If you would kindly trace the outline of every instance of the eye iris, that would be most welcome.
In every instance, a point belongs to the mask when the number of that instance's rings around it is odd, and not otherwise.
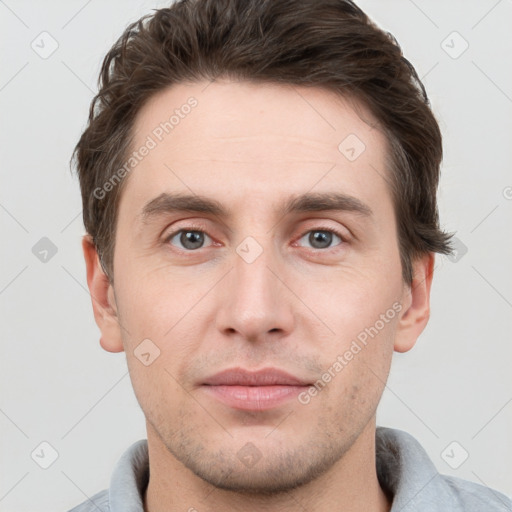
[[[180,241],[184,248],[192,250],[199,248],[204,244],[204,234],[200,231],[183,231],[180,236]],[[320,231],[312,231],[309,235],[309,241],[314,248],[320,249],[329,247],[332,242],[333,233],[326,231]]]
[[[190,249],[196,249],[201,246],[204,242],[204,234],[198,231],[184,231],[180,237],[180,241],[185,248]]]
[[[332,241],[332,233],[325,231],[312,231],[309,237],[309,241],[313,247],[318,248],[324,248],[329,246]],[[319,241],[320,246],[317,245]]]

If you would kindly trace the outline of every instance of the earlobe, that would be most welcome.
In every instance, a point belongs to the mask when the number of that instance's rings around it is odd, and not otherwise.
[[[91,236],[87,234],[82,238],[82,245],[86,266],[88,287],[90,292],[95,320],[101,332],[100,344],[106,350],[110,352],[119,352],[123,351],[123,346],[119,322],[117,314],[117,307],[113,288],[100,263],[96,248],[92,240]]]
[[[398,323],[394,346],[394,350],[398,352],[405,352],[411,350],[419,336],[426,326],[428,322],[430,314],[430,293],[433,275],[434,263],[434,253],[429,253],[413,263],[413,279],[412,283],[404,292],[405,297],[403,301],[404,309],[401,317]]]

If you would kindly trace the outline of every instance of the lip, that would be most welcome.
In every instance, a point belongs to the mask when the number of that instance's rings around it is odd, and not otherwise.
[[[256,371],[250,371],[240,368],[233,368],[218,373],[206,379],[201,387],[210,396],[231,408],[250,411],[262,411],[278,407],[295,398],[308,387],[313,384],[305,380],[294,376],[282,370],[274,368],[268,368]]]
[[[256,371],[251,371],[240,368],[232,368],[220,372],[206,379],[203,384],[215,386],[304,386],[311,385],[312,383],[294,376],[282,370],[275,368],[267,368]]]

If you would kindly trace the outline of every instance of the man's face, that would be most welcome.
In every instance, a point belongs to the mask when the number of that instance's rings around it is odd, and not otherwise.
[[[403,285],[393,206],[386,178],[384,135],[361,120],[348,103],[323,90],[224,81],[211,83],[180,84],[153,97],[138,114],[132,151],[144,146],[149,135],[157,144],[130,173],[120,201],[114,260],[114,295],[121,336],[136,396],[147,418],[149,443],[159,444],[194,473],[211,483],[229,489],[261,491],[290,489],[326,472],[363,436],[372,437],[376,408],[385,385],[394,345],[401,335],[400,320],[410,303],[410,289]],[[235,368],[253,372],[269,368],[282,370],[300,380],[303,388],[272,380],[275,386],[234,386],[235,381],[211,380],[219,372]],[[285,204],[304,195],[341,194],[356,199],[362,208],[323,209],[319,206],[284,210]],[[180,194],[214,201],[226,211],[216,213],[169,209],[161,194]],[[167,133],[155,129],[191,97],[198,101]],[[324,386],[310,387],[324,375]]]

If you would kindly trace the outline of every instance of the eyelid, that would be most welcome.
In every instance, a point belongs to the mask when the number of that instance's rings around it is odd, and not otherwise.
[[[299,241],[306,235],[311,232],[328,232],[332,233],[340,239],[340,243],[324,249],[317,249],[313,247],[302,247],[310,252],[327,255],[340,250],[349,243],[349,237],[347,236],[339,230],[335,228],[318,225],[317,227],[316,225],[305,230],[302,235],[300,235],[292,245],[297,246]]]
[[[315,225],[315,226],[309,228],[304,231],[298,238],[299,239],[301,238],[308,233],[314,231],[320,231],[331,232],[338,236],[345,244],[349,241],[349,237],[344,233],[342,233],[339,229],[331,227],[318,225],[319,226]]]
[[[169,234],[165,234],[163,238],[163,243],[169,243],[171,239],[181,232],[191,231],[195,231],[203,233],[209,237],[213,242],[214,238],[209,234],[204,225],[195,225],[193,221],[189,221],[186,225],[173,229]],[[187,252],[193,252],[192,250]]]
[[[295,239],[294,245],[307,234],[314,231],[320,231],[331,232],[340,238],[341,242],[335,246],[324,249],[306,248],[312,251],[324,252],[325,253],[336,249],[348,243],[351,238],[348,236],[339,229],[327,226],[319,225],[313,225],[304,230],[300,236]],[[213,244],[212,245],[195,250],[188,250],[175,247],[174,248],[180,251],[193,253],[197,252],[201,249],[205,249],[219,243],[215,241],[215,238],[210,235],[203,225],[196,224],[192,221],[189,221],[186,225],[176,228],[170,233],[165,235],[163,241],[164,244],[168,244],[175,236],[181,232],[191,231],[195,231],[203,233],[212,240]]]

